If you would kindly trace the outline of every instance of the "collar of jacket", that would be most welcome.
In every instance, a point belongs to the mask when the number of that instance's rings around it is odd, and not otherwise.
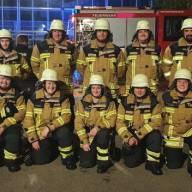
[[[99,48],[97,42],[96,38],[95,40],[92,40],[91,43],[91,48]],[[112,42],[108,42],[106,43],[104,48],[114,48],[114,46]]]
[[[86,95],[83,99],[83,101],[90,103],[93,103],[93,98],[91,94]],[[99,98],[98,103],[103,103],[107,102],[107,98],[105,96],[101,96],[103,97]]]
[[[43,88],[36,91],[36,99],[44,99],[45,97],[44,93],[44,89]],[[58,98],[56,99],[60,98],[60,92],[58,89],[53,96],[50,98]]]
[[[139,42],[136,38],[134,41],[133,39],[132,46],[133,47],[141,47]],[[150,40],[146,47],[155,47],[155,41],[154,40]]]
[[[127,98],[127,104],[135,104],[136,100],[136,96],[133,94],[129,94]],[[143,99],[141,103],[144,104],[150,104],[151,103],[151,99],[149,95]]]
[[[179,99],[179,97],[177,91],[174,89],[170,91],[170,96],[175,100]],[[183,98],[192,98],[192,91],[187,92],[189,93]]]
[[[57,46],[55,45],[62,46],[67,46],[70,42],[69,41],[65,39],[61,42],[60,43],[56,43],[53,39],[54,38],[48,38],[50,39],[46,39],[48,45],[53,45]]]
[[[7,95],[15,95],[16,90],[14,89],[16,88],[10,88],[7,92],[1,93],[0,94]]]
[[[17,55],[17,51],[13,49],[11,52],[7,52],[2,50],[1,48],[0,50],[0,57],[12,57]]]
[[[187,46],[188,44],[184,37],[181,37],[178,41],[178,46],[182,46],[180,47],[184,46]]]

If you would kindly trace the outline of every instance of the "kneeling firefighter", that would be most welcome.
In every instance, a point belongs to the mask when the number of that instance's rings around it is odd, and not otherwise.
[[[52,69],[45,69],[42,74],[41,83],[42,81],[42,87],[37,90],[36,91],[33,96],[29,99],[27,103],[26,116],[24,120],[24,126],[28,139],[32,146],[32,159],[34,164],[45,164],[51,162],[56,156],[56,149],[55,145],[58,146],[59,151],[62,160],[62,164],[66,166],[66,168],[71,170],[76,168],[76,166],[73,154],[72,143],[72,135],[73,133],[71,125],[70,127],[71,116],[71,112],[69,99],[60,89],[58,85],[57,72]]]
[[[183,152],[184,144],[185,142],[189,146],[188,165],[188,172],[192,177],[192,99],[191,82],[192,78],[191,73],[188,69],[183,68],[175,72],[174,80],[170,89],[170,90],[164,93],[162,99],[163,97],[164,125],[164,133],[163,131],[164,139],[164,149],[166,162],[166,166],[170,169],[176,169],[181,168],[185,160],[185,156]]]
[[[4,64],[0,65],[0,164],[3,165],[4,163],[8,167],[9,171],[14,172],[20,170],[20,166],[19,163],[18,158],[20,154],[21,146],[21,130],[22,128],[20,123],[24,119],[25,111],[25,104],[23,96],[12,86],[12,80],[13,76],[12,69],[10,65],[2,65]]]
[[[161,116],[161,108],[158,102],[156,97],[149,88],[148,78],[143,74],[137,74],[133,79],[131,87],[130,94],[123,96],[121,103],[118,108],[117,122],[116,126],[117,132],[123,140],[123,156],[126,166],[130,167],[130,168],[138,166],[146,160],[146,164],[145,168],[151,172],[156,175],[162,175],[160,164],[160,160],[161,144],[162,140],[160,131],[162,119]]]
[[[112,100],[112,98],[105,87],[102,76],[96,74],[91,76],[89,85],[84,96],[80,102],[78,103],[76,112],[75,117],[75,127],[77,134],[80,139],[80,166],[86,168],[93,167],[97,162],[97,173],[105,173],[112,164],[109,158],[109,153],[110,133],[112,129],[115,125],[116,117],[116,111],[115,104]]]

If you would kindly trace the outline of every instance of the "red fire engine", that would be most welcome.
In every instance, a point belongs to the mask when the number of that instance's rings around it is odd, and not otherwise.
[[[91,33],[93,32],[94,28],[93,28],[95,20],[98,18],[107,18],[109,21],[111,26],[111,30],[113,34],[113,39],[114,43],[123,48],[130,44],[136,28],[136,24],[138,20],[145,19],[149,21],[151,26],[152,31],[155,36],[158,43],[162,48],[164,50],[166,46],[172,42],[177,40],[181,34],[181,30],[180,30],[183,20],[188,17],[192,17],[192,10],[161,10],[157,11],[149,9],[143,9],[119,7],[86,7],[82,8],[80,7],[76,7],[76,12],[78,12],[74,15],[75,27],[75,42],[80,45],[88,43],[90,41]]]

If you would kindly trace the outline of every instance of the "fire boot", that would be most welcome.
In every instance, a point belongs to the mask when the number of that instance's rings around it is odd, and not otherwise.
[[[0,167],[4,166],[4,162],[3,151],[4,150],[0,149]]]
[[[163,175],[163,172],[162,171],[159,163],[150,161],[147,161],[145,167],[145,169],[150,171],[153,173],[151,174],[158,175]]]
[[[0,157],[0,167],[4,166],[4,158],[2,157]]]
[[[187,169],[188,172],[191,177],[192,177],[192,164],[188,162]]]
[[[10,160],[6,159],[5,162],[5,163],[7,167],[10,172],[15,172],[20,170],[21,169],[19,163],[18,164],[17,160]]]
[[[69,157],[68,157],[64,159],[63,157],[62,160],[62,164],[66,166],[67,169],[72,170],[76,169],[77,168],[75,160],[73,156]]]
[[[97,173],[101,173],[100,174],[107,172],[107,171],[113,164],[111,161],[103,162],[98,161],[97,166]]]

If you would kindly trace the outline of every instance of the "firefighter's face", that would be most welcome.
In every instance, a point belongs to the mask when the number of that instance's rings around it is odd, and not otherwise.
[[[106,30],[97,30],[96,33],[96,37],[99,42],[105,42],[107,39],[108,35],[108,31]]]
[[[101,85],[92,85],[91,88],[91,92],[94,98],[95,97],[97,98],[101,96],[102,89]]]
[[[149,38],[149,31],[147,30],[139,30],[138,33],[138,39],[140,43],[145,43]]]
[[[6,50],[9,46],[10,44],[10,39],[6,38],[2,38],[1,40],[0,38],[0,43],[2,48]]]
[[[49,80],[45,81],[45,90],[48,94],[52,96],[53,94],[54,96],[55,91],[56,93],[57,87],[56,82],[54,81],[47,81]]]
[[[139,98],[143,97],[146,93],[146,88],[138,88],[140,87],[136,88],[135,86],[134,91],[134,95]]]
[[[52,36],[53,40],[57,43],[61,42],[61,41],[63,37],[63,31],[61,30],[53,30],[52,32]]]
[[[2,76],[0,74],[0,89],[5,90],[9,89],[10,87],[11,82],[11,78],[10,77]]]
[[[176,82],[176,86],[178,91],[181,93],[183,93],[187,91],[189,87],[189,81],[185,79],[178,79]]]
[[[183,34],[184,32],[184,36],[186,40],[187,41],[191,43],[192,41],[192,28],[186,28],[188,29],[184,29]]]

